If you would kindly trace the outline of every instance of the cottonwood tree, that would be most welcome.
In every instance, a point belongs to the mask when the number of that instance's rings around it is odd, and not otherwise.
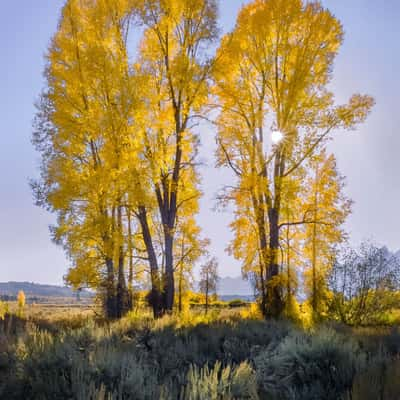
[[[305,182],[308,194],[305,199],[304,211],[312,221],[304,226],[304,238],[305,284],[314,319],[319,319],[322,315],[326,315],[328,302],[328,286],[327,277],[334,261],[338,245],[342,244],[346,238],[343,225],[351,210],[351,201],[343,194],[344,181],[337,171],[335,156],[328,154],[324,149],[308,160],[309,175]]]
[[[125,176],[129,164],[138,162],[131,124],[132,111],[137,100],[134,82],[130,73],[126,43],[129,24],[126,1],[118,0],[111,3],[105,0],[83,2],[76,0],[69,0],[64,7],[57,32],[53,38],[47,55],[46,86],[38,106],[33,142],[42,156],[41,179],[33,184],[37,202],[57,214],[57,224],[52,231],[54,239],[63,245],[73,264],[69,277],[74,284],[79,285],[83,282],[94,288],[104,287],[106,315],[110,317],[119,317],[127,310],[128,304],[124,266],[126,253],[124,217]]]
[[[144,27],[137,70],[145,83],[143,93],[143,103],[148,111],[142,117],[143,152],[142,159],[147,171],[146,179],[141,181],[151,190],[146,202],[138,203],[138,215],[152,271],[153,288],[152,301],[158,315],[173,311],[175,290],[174,253],[177,223],[184,202],[196,202],[200,194],[195,161],[199,141],[192,129],[195,117],[201,112],[208,99],[210,72],[213,64],[206,51],[216,38],[217,30],[216,24],[217,8],[215,0],[153,0],[147,1],[137,0],[133,3],[137,21]],[[161,245],[163,266],[155,250],[157,241],[151,220],[152,213],[157,213],[156,217],[161,223],[163,234]]]
[[[17,299],[17,304],[18,308],[17,315],[21,317],[23,316],[26,303],[26,298],[25,294],[23,290],[21,290],[18,292]]]
[[[148,261],[152,285],[151,297],[154,315],[159,316],[173,308],[175,286],[174,253],[177,248],[175,241],[179,227],[177,222],[180,215],[195,215],[200,194],[195,161],[199,141],[192,129],[194,119],[208,99],[208,82],[212,63],[206,55],[205,49],[216,37],[216,4],[214,0],[155,1],[106,0],[88,1],[69,0],[64,7],[59,27],[48,53],[47,84],[39,106],[33,142],[43,157],[41,179],[34,186],[38,202],[58,214],[58,224],[53,230],[53,237],[64,246],[73,263],[67,279],[75,285],[87,284],[95,288],[104,287],[108,316],[120,316],[127,307],[126,263],[129,265],[129,283],[133,278],[134,259]],[[133,64],[129,62],[128,49],[129,29],[133,17],[144,29],[137,58]]]
[[[201,266],[200,273],[200,278],[199,287],[200,291],[205,297],[205,313],[207,314],[209,306],[209,301],[210,295],[217,292],[217,287],[219,279],[218,272],[218,263],[217,258],[213,257]]]
[[[186,296],[193,287],[194,278],[193,275],[193,267],[200,258],[202,256],[207,253],[207,249],[209,245],[209,239],[200,239],[200,229],[196,223],[193,215],[189,215],[180,217],[177,222],[177,227],[175,240],[174,259],[174,272],[176,276],[175,284],[176,288],[177,307],[179,312],[183,311]]]
[[[289,223],[293,225],[308,222],[297,214],[295,220],[285,221],[282,214],[283,194],[288,181],[303,165],[329,138],[333,131],[349,129],[364,121],[373,104],[373,100],[370,96],[353,95],[347,105],[335,105],[333,95],[327,88],[332,76],[333,62],[342,42],[343,32],[339,21],[317,2],[304,2],[300,0],[256,0],[243,7],[239,14],[234,30],[223,37],[216,57],[218,61],[214,75],[215,84],[214,88],[219,114],[216,121],[218,128],[218,165],[230,167],[236,176],[236,186],[227,190],[226,196],[236,204],[234,221],[232,227],[236,236],[233,248],[234,255],[243,260],[244,267],[256,270],[258,275],[261,309],[266,316],[277,317],[282,313],[284,307],[279,253],[282,230]],[[282,140],[274,144],[270,143],[273,131],[275,138],[279,138],[278,131],[283,135]]]
[[[287,180],[282,197],[283,201],[282,208],[282,217],[287,223],[285,227],[281,229],[280,233],[281,261],[281,273],[282,297],[285,305],[283,313],[286,317],[296,319],[299,315],[299,306],[296,298],[299,288],[299,278],[300,274],[299,267],[302,263],[303,259],[302,254],[304,240],[304,236],[301,225],[291,225],[297,220],[303,209],[303,205],[300,200],[303,194],[303,180],[305,177],[305,169],[299,169],[296,174]]]

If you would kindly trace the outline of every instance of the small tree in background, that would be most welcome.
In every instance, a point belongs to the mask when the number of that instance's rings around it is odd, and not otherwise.
[[[308,163],[308,177],[306,178],[307,194],[303,205],[304,213],[308,215],[309,221],[304,228],[304,236],[303,249],[305,266],[304,277],[305,288],[314,321],[318,321],[326,315],[329,301],[329,294],[327,278],[332,267],[332,263],[336,255],[337,246],[345,241],[347,236],[342,226],[351,212],[352,202],[343,194],[344,184],[344,178],[339,174],[335,157],[324,148],[310,159]]]
[[[400,260],[391,254],[385,247],[381,248],[369,242],[363,242],[359,249],[347,249],[332,267],[329,278],[330,287],[333,293],[330,310],[333,317],[347,324],[354,325],[362,325],[379,323],[391,310],[399,308],[400,304],[399,292],[400,286]]]
[[[218,271],[218,260],[214,257],[210,259],[205,263],[201,266],[200,275],[200,282],[199,284],[200,292],[205,295],[205,304],[206,308],[205,312],[208,313],[209,299],[211,294],[216,294],[217,290],[217,285],[219,280]]]
[[[0,320],[3,320],[5,315],[5,314],[9,312],[8,305],[7,303],[0,300]]]
[[[26,299],[24,291],[20,290],[18,293],[17,299],[18,309],[18,316],[22,316],[23,314],[26,302]]]

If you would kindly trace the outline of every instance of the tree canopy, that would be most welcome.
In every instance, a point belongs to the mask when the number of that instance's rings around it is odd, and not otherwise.
[[[227,182],[222,199],[235,205],[231,227],[235,236],[229,248],[233,255],[242,261],[243,274],[253,280],[264,316],[279,317],[297,292],[299,267],[304,266],[307,289],[314,309],[319,313],[335,246],[346,238],[342,226],[351,208],[343,192],[343,181],[336,168],[335,158],[325,147],[335,131],[352,129],[365,120],[375,102],[370,96],[355,94],[345,105],[337,105],[330,89],[334,61],[343,39],[343,30],[339,21],[318,2],[275,0],[254,0],[240,10],[234,30],[218,40],[217,0],[67,0],[59,24],[47,54],[46,85],[40,98],[34,126],[33,143],[42,156],[41,177],[32,184],[37,202],[57,215],[57,223],[52,229],[53,239],[63,246],[72,262],[66,280],[76,287],[88,286],[101,292],[106,315],[117,319],[132,307],[134,283],[151,286],[148,298],[156,317],[172,312],[177,291],[180,305],[183,291],[190,288],[193,266],[205,252],[208,241],[203,237],[196,218],[201,190],[198,157],[201,129],[195,128],[200,120],[212,120],[216,127],[217,166],[230,168],[235,176],[233,182]],[[140,38],[137,52],[132,52],[132,33]]]

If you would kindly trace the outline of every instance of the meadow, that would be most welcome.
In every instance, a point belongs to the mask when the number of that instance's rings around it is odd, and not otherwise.
[[[112,322],[101,320],[93,310],[74,308],[69,310],[43,305],[27,306],[20,317],[13,312],[6,313],[0,321],[0,399],[7,399],[178,399],[185,400],[272,399],[398,400],[400,391],[400,328],[391,326],[353,328],[340,324],[328,323],[310,327],[285,321],[267,321],[260,317],[256,307],[220,307],[211,309],[207,315],[199,308],[154,320],[149,310],[143,309],[130,312],[123,320]]]

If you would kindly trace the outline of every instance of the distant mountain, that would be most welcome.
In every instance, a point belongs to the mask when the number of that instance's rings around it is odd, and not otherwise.
[[[225,277],[220,279],[218,287],[218,296],[226,296],[253,297],[253,289],[250,283],[239,276],[240,277]]]
[[[247,302],[253,302],[255,299],[254,295],[249,296],[247,295],[219,295],[218,297],[221,301],[228,302],[235,300],[241,300]]]
[[[27,297],[57,297],[72,298],[76,298],[77,294],[71,288],[53,285],[46,285],[27,282],[0,282],[0,296],[16,296],[19,291],[23,291]],[[80,298],[87,298],[93,296],[89,291],[82,290],[80,294]]]
[[[31,282],[0,282],[0,296],[16,296],[20,290],[23,290],[26,296],[61,297],[76,297],[76,293],[71,288],[63,286],[39,284]],[[225,277],[220,279],[218,287],[218,294],[221,296],[233,296],[237,295],[244,296],[253,296],[253,291],[250,283],[244,280],[240,277]],[[93,295],[90,292],[83,290],[81,293],[81,297],[89,297]]]

